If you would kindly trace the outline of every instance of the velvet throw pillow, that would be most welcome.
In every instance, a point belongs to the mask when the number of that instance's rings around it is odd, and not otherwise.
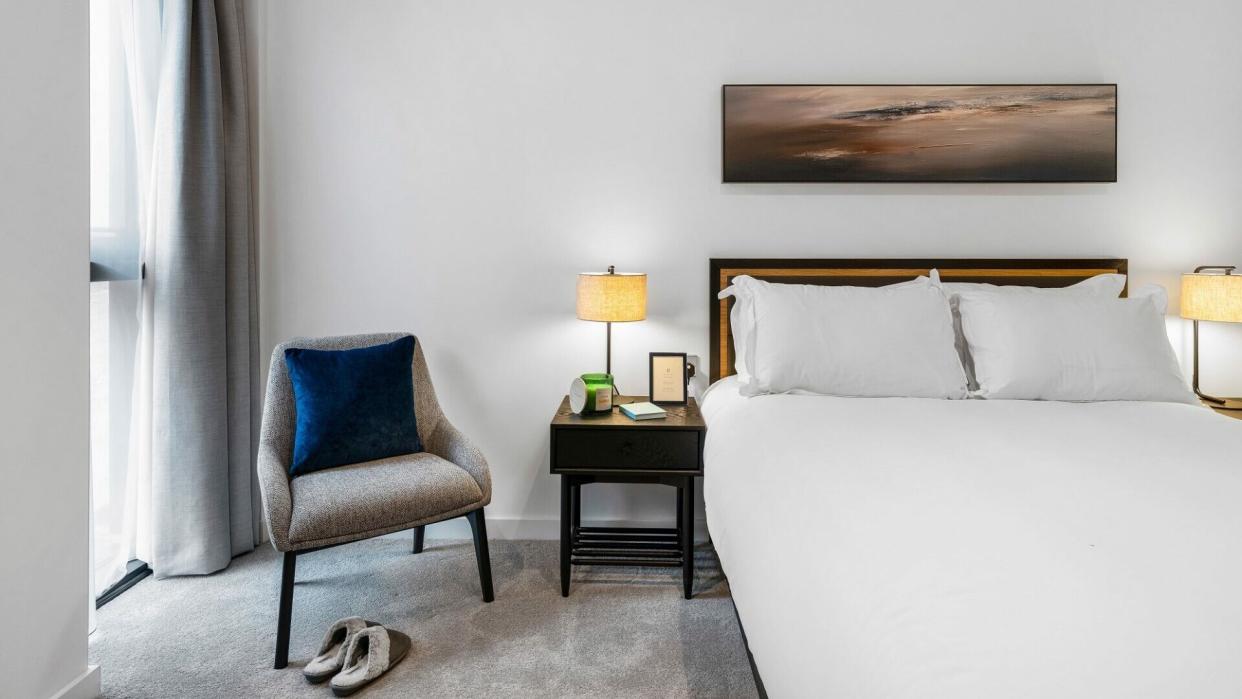
[[[423,451],[417,428],[413,393],[412,366],[415,338],[408,336],[386,344],[347,350],[325,350],[290,348],[285,351],[285,361],[293,387],[296,410],[296,427],[290,475],[294,477],[322,469]]]

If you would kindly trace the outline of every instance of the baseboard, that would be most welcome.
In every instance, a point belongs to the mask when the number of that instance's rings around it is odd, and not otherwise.
[[[560,536],[560,519],[503,518],[490,516],[486,519],[489,539],[504,540],[558,540]],[[456,519],[427,526],[425,533],[426,539],[468,539],[472,537],[468,522],[463,518]],[[587,526],[630,527],[672,527],[673,522],[666,520],[637,521],[633,520],[586,520],[582,523]],[[695,519],[695,539],[699,541],[708,540],[706,521]],[[386,535],[390,537],[408,537],[408,532]]]
[[[100,666],[91,664],[84,673],[76,678],[54,695],[50,699],[98,699],[102,694]]]

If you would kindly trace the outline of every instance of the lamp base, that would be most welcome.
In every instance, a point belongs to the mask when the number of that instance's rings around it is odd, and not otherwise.
[[[1237,411],[1242,409],[1242,398],[1225,398],[1213,396],[1203,393],[1199,387],[1199,320],[1193,320],[1192,325],[1193,347],[1193,369],[1191,387],[1203,404],[1216,410]]]
[[[1216,410],[1242,411],[1242,398],[1222,398],[1203,396],[1201,393],[1200,398],[1204,405]]]
[[[613,399],[613,405],[615,406],[634,403],[637,399],[632,396],[623,396],[619,392],[614,394]]]

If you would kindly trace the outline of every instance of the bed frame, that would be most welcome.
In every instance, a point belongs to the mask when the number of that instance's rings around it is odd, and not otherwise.
[[[710,263],[710,381],[714,382],[734,373],[734,346],[729,321],[732,298],[718,299],[716,294],[731,283],[734,277],[745,275],[769,282],[819,285],[880,286],[908,280],[937,269],[943,282],[980,282],[1001,285],[1020,285],[1042,287],[1062,287],[1074,284],[1096,275],[1110,273],[1127,274],[1128,260],[1119,258],[1051,259],[835,259],[711,258]]]

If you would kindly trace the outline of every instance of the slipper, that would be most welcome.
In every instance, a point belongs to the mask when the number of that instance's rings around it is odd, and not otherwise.
[[[344,665],[345,655],[349,642],[354,635],[365,628],[379,625],[356,616],[341,619],[334,623],[326,633],[317,655],[304,667],[303,674],[310,683],[320,683],[329,679],[340,671]]]
[[[361,689],[385,673],[405,657],[412,645],[411,639],[406,635],[377,625],[363,629],[352,636],[345,654],[344,668],[331,679],[330,685],[335,695],[339,697],[348,696]]]

